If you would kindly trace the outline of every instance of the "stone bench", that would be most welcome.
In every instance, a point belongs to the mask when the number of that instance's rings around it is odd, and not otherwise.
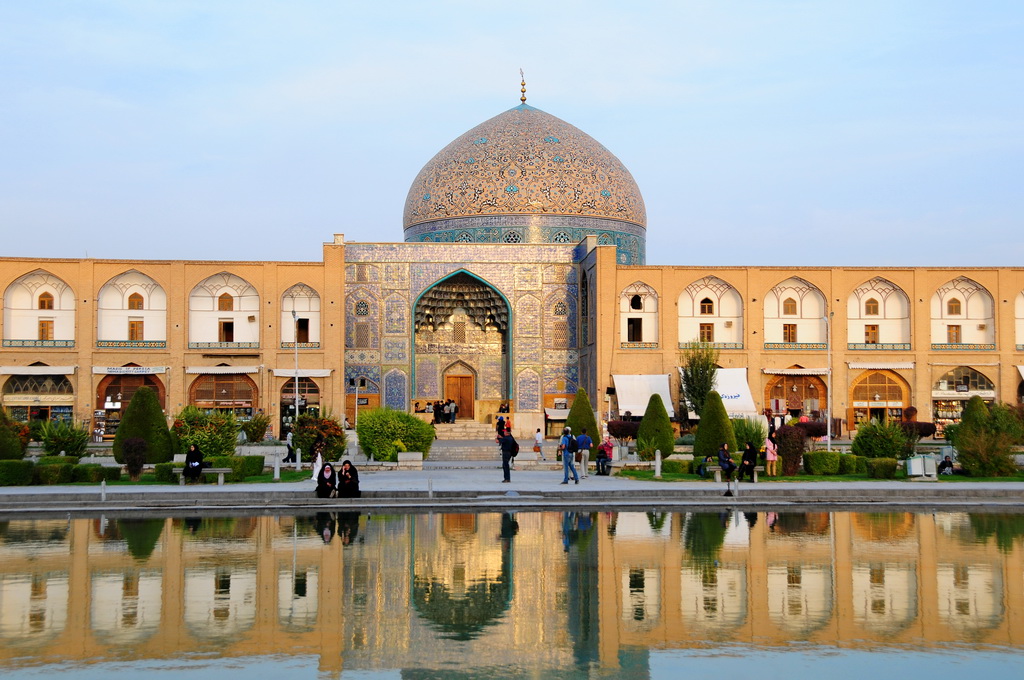
[[[224,476],[233,472],[233,468],[205,468],[201,470],[201,474],[217,474],[218,478],[217,483],[218,486],[224,486]],[[179,476],[179,485],[182,486],[185,484],[185,477],[182,473],[183,468],[177,471]]]
[[[722,479],[721,472],[722,474],[722,467],[717,465],[709,465],[705,467],[706,470],[714,473],[715,482],[721,483]],[[766,467],[758,465],[753,468],[753,482],[757,484],[759,472],[764,472],[765,468]],[[738,465],[734,472],[738,473],[739,469]]]

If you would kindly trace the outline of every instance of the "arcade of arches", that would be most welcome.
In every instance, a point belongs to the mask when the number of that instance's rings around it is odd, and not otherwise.
[[[864,373],[853,381],[850,393],[848,416],[848,421],[853,427],[872,420],[880,422],[902,421],[904,409],[910,406],[910,385],[892,370],[872,370]]]
[[[243,419],[251,418],[259,407],[258,388],[256,384],[247,374],[205,374],[199,376],[192,384],[189,391],[189,403],[203,410],[230,411],[238,418]]]

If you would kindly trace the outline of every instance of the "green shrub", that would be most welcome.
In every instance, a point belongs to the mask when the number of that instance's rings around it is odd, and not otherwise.
[[[728,443],[730,452],[734,454],[738,450],[734,431],[721,398],[717,391],[712,390],[707,396],[701,415],[701,419],[696,434],[693,453],[695,458],[701,459],[709,455],[716,456],[719,449],[723,443]]]
[[[857,473],[857,456],[849,454],[840,455],[839,462],[839,474],[844,475],[852,475]]]
[[[266,434],[267,429],[270,424],[270,418],[264,414],[260,413],[253,416],[247,421],[240,423],[241,430],[245,433],[247,441],[255,443],[262,441]]]
[[[868,463],[869,459],[864,456],[856,456],[856,474],[868,474]]]
[[[238,424],[232,413],[220,412],[206,413],[191,405],[180,412],[172,425],[182,450],[186,449],[194,443],[205,456],[222,456],[231,455],[235,452]],[[172,459],[168,457],[154,462],[165,462]]]
[[[814,451],[806,453],[803,457],[805,470],[809,474],[822,476],[839,474],[840,470],[840,459],[841,455],[835,451]]]
[[[806,439],[803,430],[790,425],[784,425],[776,431],[776,441],[778,448],[778,454],[781,461],[781,475],[786,476],[793,476],[798,474],[802,457],[805,449]]]
[[[114,438],[112,449],[116,461],[123,464],[127,463],[124,450],[124,444],[128,439],[139,438],[146,442],[145,463],[154,464],[172,460],[173,453],[170,434],[167,425],[167,421],[159,402],[157,393],[151,388],[143,386],[139,388],[132,397],[123,415]]]
[[[236,456],[242,459],[243,463],[243,474],[245,477],[262,475],[265,467],[265,456],[247,455],[249,456]]]
[[[33,482],[43,485],[50,485],[67,484],[73,481],[73,470],[74,466],[70,464],[50,464],[52,465],[36,466],[33,470]]]
[[[663,458],[672,454],[674,447],[674,431],[660,394],[654,393],[650,397],[637,434],[637,450],[640,460],[654,460],[656,451],[660,450]],[[588,434],[594,435],[595,430],[588,430]]]
[[[159,463],[154,466],[155,480],[159,483],[172,484],[178,481],[175,471],[176,467],[174,463]],[[179,465],[178,469],[181,469]]]
[[[57,464],[66,464],[77,465],[79,464],[80,458],[72,456],[60,456],[53,455],[49,456],[43,456],[38,459],[36,463],[37,466]]]
[[[579,388],[566,419],[566,426],[571,427],[573,435],[579,435],[585,427],[588,435],[594,440],[595,445],[600,442],[600,432],[591,403],[585,390]],[[593,458],[593,452],[590,457]]]
[[[15,433],[13,428],[12,421],[7,420],[0,422],[0,460],[21,460],[24,456],[25,448],[20,439]]]
[[[0,486],[26,486],[32,483],[34,465],[31,461],[19,460],[0,460]]]
[[[230,482],[240,482],[244,480],[246,468],[245,456],[235,456],[227,456],[205,457],[204,462],[210,463],[210,467],[217,468],[231,468],[232,472],[225,475],[225,481]]]
[[[851,449],[854,454],[871,458],[901,458],[907,454],[907,434],[898,422],[883,422],[871,421],[858,426],[857,432],[853,440]]]
[[[327,461],[338,461],[345,455],[347,448],[347,437],[343,427],[336,417],[327,412],[319,415],[304,413],[299,416],[293,432],[293,445],[301,449],[304,460],[311,460],[311,450],[318,433],[323,436],[325,445],[324,456]]]
[[[397,449],[396,442],[402,442],[408,451],[422,451],[427,456],[434,440],[434,427],[407,413],[385,408],[377,408],[360,415],[357,431],[360,446],[377,461],[397,461]]]
[[[871,478],[882,479],[894,479],[896,476],[896,471],[898,464],[897,458],[873,458],[868,461],[868,473]]]
[[[143,467],[145,463],[147,448],[148,448],[146,440],[137,437],[127,439],[122,442],[122,450],[126,468],[131,482],[139,481]]]
[[[972,397],[965,408],[962,421],[958,426],[947,428],[947,433],[958,453],[956,458],[967,474],[974,476],[1010,476],[1016,474],[1017,470],[1012,457],[1012,447],[1024,439],[1024,426],[1013,408],[1003,404],[997,404],[987,407],[980,397]]]
[[[40,429],[40,433],[44,451],[50,456],[57,456],[62,452],[71,457],[79,457],[85,453],[91,435],[87,428],[65,421],[45,421]]]
[[[692,469],[692,461],[680,460],[663,460],[662,465],[662,472],[665,474],[690,474]]]
[[[676,445],[688,446],[692,446],[694,443],[696,434],[691,433],[686,433],[680,437],[675,440]]]
[[[72,472],[72,481],[77,482],[99,483],[104,480],[109,481],[117,481],[120,477],[120,468],[103,466],[98,464],[83,464],[74,466]]]
[[[759,450],[767,438],[767,426],[763,417],[755,418],[739,418],[731,420],[738,448],[742,450],[748,442],[752,444]]]

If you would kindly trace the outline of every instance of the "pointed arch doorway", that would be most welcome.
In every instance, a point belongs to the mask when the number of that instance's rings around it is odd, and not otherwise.
[[[415,399],[430,401],[452,399],[459,405],[458,418],[474,418],[476,413],[496,411],[501,402],[510,399],[509,380],[511,361],[510,337],[511,309],[507,299],[491,284],[465,270],[460,270],[430,285],[421,293],[414,306],[414,341]]]

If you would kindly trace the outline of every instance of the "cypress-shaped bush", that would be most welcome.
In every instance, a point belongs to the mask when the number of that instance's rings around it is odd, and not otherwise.
[[[896,471],[898,463],[897,459],[893,458],[873,458],[868,461],[868,473],[871,478],[884,479],[894,479],[896,475]]]
[[[31,484],[33,479],[33,471],[34,465],[31,461],[19,460],[0,460],[0,486],[26,486]]]
[[[737,444],[732,425],[720,396],[718,392],[713,390],[707,396],[695,437],[693,455],[696,460],[701,460],[708,455],[715,456],[723,443],[728,443],[730,454],[735,455],[738,451]]]
[[[601,440],[593,408],[586,392],[582,388],[577,391],[576,396],[566,420],[566,426],[570,427],[573,435],[578,436],[584,428],[595,444],[592,448],[591,459],[596,450],[596,446]]]
[[[650,396],[649,401],[639,427],[637,435],[637,451],[641,460],[654,460],[656,451],[660,450],[663,458],[671,455],[674,449],[675,438],[673,428],[660,394],[655,393]]]
[[[112,447],[115,460],[119,463],[126,464],[124,447],[127,440],[135,438],[141,439],[147,443],[145,462],[152,464],[170,461],[173,456],[171,441],[166,419],[160,406],[156,392],[150,388],[143,386],[136,391],[123,415],[114,438]]]

